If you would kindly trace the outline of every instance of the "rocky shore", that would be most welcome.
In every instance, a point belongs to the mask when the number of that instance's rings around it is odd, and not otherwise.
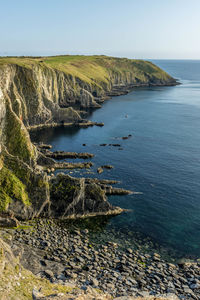
[[[86,291],[90,288],[95,288],[109,294],[113,297],[126,297],[118,299],[128,299],[127,296],[139,296],[145,299],[148,296],[157,296],[161,295],[169,297],[175,295],[180,299],[194,299],[198,300],[200,297],[200,262],[180,262],[176,264],[168,262],[161,257],[158,253],[147,253],[129,248],[122,251],[117,243],[109,242],[99,245],[94,244],[90,239],[90,233],[87,229],[81,230],[64,227],[49,220],[39,220],[16,230],[6,230],[2,231],[2,235],[10,244],[14,254],[20,256],[20,262],[24,267],[32,272],[39,277],[48,279],[50,282],[67,286],[78,286],[81,290]]]

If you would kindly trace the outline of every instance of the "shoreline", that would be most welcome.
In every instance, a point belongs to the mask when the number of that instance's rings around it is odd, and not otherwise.
[[[114,85],[112,90],[109,92],[105,92],[104,96],[100,98],[96,98],[97,103],[102,104],[106,101],[110,100],[114,97],[125,95],[131,92],[136,88],[136,89],[141,87],[167,87],[179,85],[181,84],[178,80],[174,79],[176,80],[173,82],[161,84],[158,83],[154,84],[141,84],[143,83],[138,84],[116,85]],[[103,127],[105,123],[99,122],[95,122],[85,119],[81,119],[80,121],[72,122],[61,122],[55,123],[57,122],[48,123],[33,125],[26,126],[27,130],[30,131],[38,130],[48,128],[64,127],[69,128],[77,127],[80,128],[87,128],[91,126],[96,126]],[[85,110],[81,111],[81,107],[80,112],[88,114],[88,111],[91,110],[93,111],[101,108],[101,105],[98,107],[88,107],[85,112]]]
[[[181,261],[177,264],[165,260],[157,253],[148,254],[139,249],[138,250],[127,248],[123,251],[119,247],[120,245],[111,241],[99,244],[95,244],[90,237],[91,232],[86,229],[71,228],[63,227],[51,220],[41,220],[25,223],[20,229],[15,229],[3,230],[6,239],[15,251],[20,253],[20,263],[34,274],[42,278],[46,278],[51,282],[66,285],[72,284],[82,289],[86,289],[89,287],[97,288],[106,293],[110,293],[113,297],[128,296],[139,296],[144,297],[150,295],[155,296],[163,294],[175,294],[179,299],[199,299],[200,294],[198,277],[200,276],[200,262],[187,262]]]

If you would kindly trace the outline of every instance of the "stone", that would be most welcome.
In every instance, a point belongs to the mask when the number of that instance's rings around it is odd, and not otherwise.
[[[91,283],[94,287],[98,287],[99,285],[99,283],[97,279],[93,278],[91,279]]]
[[[0,213],[0,227],[17,227],[21,224],[19,222],[14,216],[7,213]]]
[[[103,172],[103,168],[102,167],[98,167],[100,168],[97,168],[97,173],[101,174]]]
[[[45,270],[44,273],[47,278],[52,279],[54,276],[53,272],[50,270]]]
[[[127,252],[131,254],[133,253],[133,250],[130,248],[129,249],[128,247]]]

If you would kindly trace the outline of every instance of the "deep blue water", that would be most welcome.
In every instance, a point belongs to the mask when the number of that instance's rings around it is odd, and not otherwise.
[[[86,129],[69,129],[59,128],[39,132],[35,138],[52,144],[54,150],[61,150],[82,152],[87,151],[95,154],[93,161],[95,165],[93,170],[95,174],[89,174],[85,171],[74,171],[72,175],[116,179],[122,181],[119,186],[143,193],[137,195],[109,197],[109,200],[114,204],[132,210],[132,211],[110,219],[105,227],[131,235],[133,240],[136,231],[145,237],[149,237],[160,245],[189,256],[200,256],[200,61],[191,61],[162,60],[154,62],[180,81],[183,84],[173,87],[139,88],[124,96],[115,97],[103,104],[102,108],[91,113],[90,120],[105,122],[105,127],[94,127]],[[105,170],[100,176],[96,172],[96,168],[104,164],[112,164],[115,168],[109,171]],[[123,150],[111,146],[99,147],[100,143],[120,143]],[[132,133],[132,138],[123,141],[121,137]],[[84,142],[87,146],[83,147]]]

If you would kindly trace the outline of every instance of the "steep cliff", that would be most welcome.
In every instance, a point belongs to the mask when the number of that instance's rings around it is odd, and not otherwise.
[[[70,208],[64,208],[62,203],[61,208],[55,208],[56,214],[52,213],[54,205],[51,194],[55,195],[55,189],[49,190],[49,183],[46,173],[37,167],[38,152],[30,140],[27,127],[48,124],[76,123],[81,121],[81,110],[100,107],[101,103],[109,96],[127,92],[135,86],[164,85],[175,85],[176,81],[166,73],[151,63],[143,61],[123,59],[101,56],[57,56],[59,57],[27,58],[0,58],[0,177],[0,212],[9,212],[19,218],[24,219],[32,218],[40,215],[55,216],[64,215],[62,210],[70,212],[65,215],[84,215],[85,211],[78,209],[90,203],[87,209],[87,213],[103,212],[112,209],[103,194],[99,191],[98,202],[92,195],[93,186],[89,192],[89,185],[84,185],[84,194],[88,197],[86,203],[79,192],[75,195],[79,202],[72,199],[70,203]],[[81,191],[81,182],[76,184]],[[56,192],[56,198],[60,194]]]
[[[97,108],[107,95],[110,95],[114,91],[125,88],[132,88],[139,85],[171,85],[176,84],[176,81],[166,73],[150,62],[145,61],[131,60],[123,58],[116,58],[101,56],[57,56],[59,57],[36,58],[0,58],[0,86],[8,95],[12,102],[12,107],[14,111],[26,126],[37,125],[45,123],[60,122],[73,122],[81,119],[77,109]]]

